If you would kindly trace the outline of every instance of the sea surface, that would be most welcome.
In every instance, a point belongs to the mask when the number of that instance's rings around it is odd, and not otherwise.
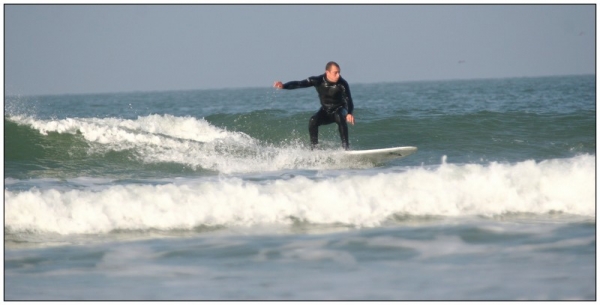
[[[354,100],[356,124],[349,129],[352,150],[408,146],[418,146],[418,152],[406,158],[380,164],[344,159],[336,124],[320,127],[320,149],[310,151],[307,120],[320,107],[315,89],[277,90],[270,87],[187,91],[43,96],[5,96],[4,115],[4,300],[596,300],[596,80],[594,75],[577,76],[360,84],[348,79]]]

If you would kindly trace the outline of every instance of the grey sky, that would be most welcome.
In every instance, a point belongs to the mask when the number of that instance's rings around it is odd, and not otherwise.
[[[595,74],[595,6],[591,5],[291,5],[115,5],[5,5],[5,94],[52,94],[251,87],[268,87],[276,80],[286,81],[297,80],[322,73],[326,62],[334,59],[340,64],[343,77],[352,84],[420,80],[460,79],[585,74]]]

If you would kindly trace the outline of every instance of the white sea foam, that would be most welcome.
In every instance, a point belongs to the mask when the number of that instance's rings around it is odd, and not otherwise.
[[[183,164],[196,169],[201,168],[226,173],[240,173],[273,171],[298,168],[309,169],[321,169],[348,168],[351,162],[340,158],[331,158],[331,152],[312,152],[298,142],[277,147],[265,144],[241,132],[231,131],[214,126],[205,120],[191,117],[178,117],[170,115],[150,115],[132,120],[116,118],[70,118],[58,120],[43,120],[22,116],[13,116],[9,118],[19,124],[27,125],[45,135],[51,132],[73,134],[80,134],[90,145],[89,154],[101,154],[111,151],[133,150],[135,156],[139,161],[147,163],[174,163]],[[356,167],[367,166],[367,164],[357,164]]]
[[[247,181],[237,178],[190,180],[162,185],[124,185],[108,186],[103,189],[83,189],[66,191],[32,189],[24,191],[5,191],[5,227],[14,232],[52,232],[62,234],[101,233],[119,229],[190,229],[200,225],[247,226],[270,224],[286,225],[292,222],[291,218],[318,224],[339,223],[360,226],[378,226],[396,215],[434,215],[450,217],[479,215],[494,216],[509,213],[527,213],[536,214],[561,213],[590,217],[595,216],[595,156],[584,155],[568,159],[549,160],[541,162],[527,161],[514,164],[464,165],[443,164],[435,168],[416,168],[401,172],[331,177],[315,180],[300,176],[285,180]]]

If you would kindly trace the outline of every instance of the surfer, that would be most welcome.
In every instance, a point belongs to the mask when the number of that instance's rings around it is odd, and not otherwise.
[[[284,84],[280,81],[276,81],[273,86],[278,89],[292,89],[305,88],[314,86],[319,96],[321,107],[309,120],[309,130],[311,145],[313,149],[318,143],[318,127],[322,125],[327,125],[335,122],[338,126],[343,148],[349,150],[348,129],[347,122],[354,124],[354,120],[353,111],[354,107],[348,83],[340,75],[340,66],[335,62],[332,61],[327,63],[325,73],[318,76],[313,76],[301,81],[291,81]]]

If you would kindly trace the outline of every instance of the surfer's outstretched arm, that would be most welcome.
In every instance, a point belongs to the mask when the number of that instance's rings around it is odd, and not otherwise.
[[[278,89],[294,89],[311,87],[316,85],[318,80],[318,77],[310,77],[306,79],[299,81],[292,81],[285,83],[280,82],[282,81],[276,81],[273,86],[274,87]]]

